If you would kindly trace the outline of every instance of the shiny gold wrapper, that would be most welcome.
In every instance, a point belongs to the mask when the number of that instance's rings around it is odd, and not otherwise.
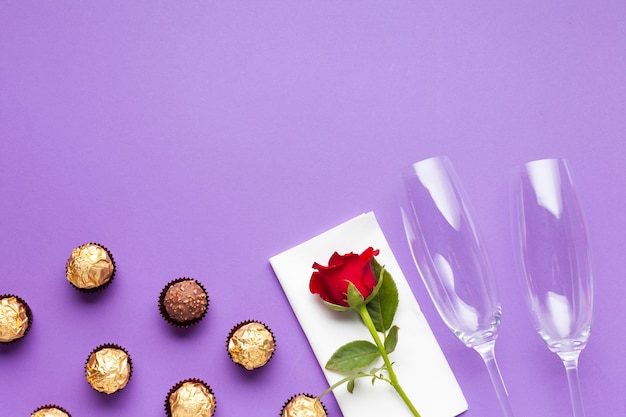
[[[284,407],[280,417],[326,417],[327,414],[321,402],[315,397],[304,394],[299,394],[291,398]]]
[[[214,413],[216,404],[214,396],[209,388],[204,384],[198,381],[186,381],[180,385],[177,389],[170,394],[168,399],[169,411],[172,417],[211,417]]]
[[[76,287],[80,289],[93,289],[102,286],[110,281],[113,275],[115,266],[111,257],[108,251],[100,245],[89,243],[74,249],[67,263],[66,274],[67,280]]]
[[[103,347],[97,349],[91,353],[86,365],[86,378],[90,385],[96,390],[107,394],[111,394],[125,387],[130,379],[131,369],[130,357],[124,350],[113,347]]]
[[[45,406],[32,413],[30,417],[70,417],[68,413],[61,409],[57,407],[53,406]]]
[[[275,348],[275,341],[271,332],[263,324],[256,322],[248,322],[237,327],[232,333],[228,341],[228,351],[233,361],[239,364],[248,370],[252,370],[261,367],[267,363],[273,355]]]
[[[26,307],[18,298],[14,296],[0,298],[0,342],[10,342],[24,336],[29,325],[29,320]]]

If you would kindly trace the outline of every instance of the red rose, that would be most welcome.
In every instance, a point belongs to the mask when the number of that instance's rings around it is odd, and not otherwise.
[[[369,247],[362,254],[358,255],[352,252],[345,255],[340,255],[336,252],[330,257],[328,267],[314,263],[313,268],[318,269],[312,274],[309,286],[311,293],[320,295],[323,300],[329,303],[346,307],[350,307],[347,301],[348,286],[351,282],[365,299],[371,294],[375,287],[377,282],[371,266],[371,260],[374,256],[378,255],[379,251]]]

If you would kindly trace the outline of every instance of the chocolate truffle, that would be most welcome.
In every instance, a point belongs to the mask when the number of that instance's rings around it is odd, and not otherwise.
[[[7,343],[12,342],[23,337],[29,329],[32,321],[32,315],[30,309],[24,300],[19,297],[12,295],[0,295],[0,343]]]
[[[124,388],[127,384],[131,376],[132,366],[129,354],[122,348],[116,345],[107,344],[100,346],[93,350],[88,359],[86,365],[86,378],[89,384],[97,391],[108,394],[111,394]]]
[[[326,417],[327,415],[325,408],[321,402],[314,396],[307,394],[299,394],[292,397],[285,405],[281,413],[281,417]]]
[[[107,249],[100,245],[92,243],[88,243],[73,250],[67,263],[66,272],[66,278],[75,288],[88,291],[102,288],[108,284],[112,279],[114,274],[115,268],[114,262],[110,253]]]
[[[169,283],[162,291],[159,300],[159,307],[162,315],[167,321],[176,326],[185,327],[199,322],[204,316],[208,308],[209,299],[205,290],[199,282],[193,279],[187,278],[179,278]]]
[[[210,387],[202,381],[197,379],[189,379],[178,383],[169,391],[165,404],[166,412],[169,417],[209,417],[213,416],[216,406],[216,402],[215,397]]]
[[[232,329],[227,340],[227,348],[232,361],[248,370],[253,370],[264,366],[271,358],[275,350],[275,340],[271,331],[262,323],[255,321],[247,321],[239,324]]]
[[[47,405],[41,407],[37,409],[32,413],[30,417],[70,417],[70,414],[66,410],[61,407],[53,405]]]

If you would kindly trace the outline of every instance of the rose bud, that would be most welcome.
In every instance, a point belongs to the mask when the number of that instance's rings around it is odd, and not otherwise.
[[[371,261],[375,255],[378,255],[379,251],[369,247],[364,252],[359,255],[351,252],[345,255],[340,255],[336,252],[330,257],[328,266],[319,265],[317,262],[312,265],[317,270],[311,275],[310,286],[310,290],[312,294],[317,294],[326,302],[331,304],[348,308],[351,307],[348,301],[348,289],[351,283],[364,299],[370,296],[376,287],[377,281],[371,265]]]

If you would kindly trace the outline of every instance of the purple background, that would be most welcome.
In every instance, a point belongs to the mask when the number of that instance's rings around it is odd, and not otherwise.
[[[508,229],[508,174],[510,167],[540,157],[568,157],[587,217],[596,278],[596,318],[590,342],[581,356],[581,383],[588,416],[626,415],[624,292],[626,218],[623,214],[626,106],[626,8],[620,1],[577,2],[531,1],[520,4],[449,2],[185,2],[163,1],[33,2],[3,1],[0,10],[0,293],[18,293],[30,303],[35,315],[33,330],[19,343],[0,347],[0,415],[25,416],[42,403],[60,403],[76,417],[163,415],[164,396],[172,384],[186,377],[199,377],[211,384],[219,401],[216,416],[277,415],[287,397],[302,391],[317,394],[327,385],[267,259],[364,211],[374,211],[470,403],[466,417],[488,417],[501,415],[480,357],[457,341],[437,316],[411,261],[397,206],[401,167],[440,153],[451,157],[471,199],[499,282],[504,313],[497,353],[518,416],[569,416],[568,390],[563,366],[536,335],[519,294]],[[178,276],[192,276],[205,283],[211,298],[209,315],[190,331],[175,331],[160,318],[156,303],[163,284]],[[93,240],[110,248],[118,266],[115,282],[98,296],[84,296],[65,283],[64,268],[72,248]],[[230,327],[249,317],[265,321],[278,337],[278,351],[266,368],[250,374],[230,363],[224,347]],[[130,351],[136,368],[129,387],[111,397],[94,392],[83,379],[84,363],[90,350],[102,342],[120,343]],[[331,396],[324,401],[332,417],[342,416]]]

